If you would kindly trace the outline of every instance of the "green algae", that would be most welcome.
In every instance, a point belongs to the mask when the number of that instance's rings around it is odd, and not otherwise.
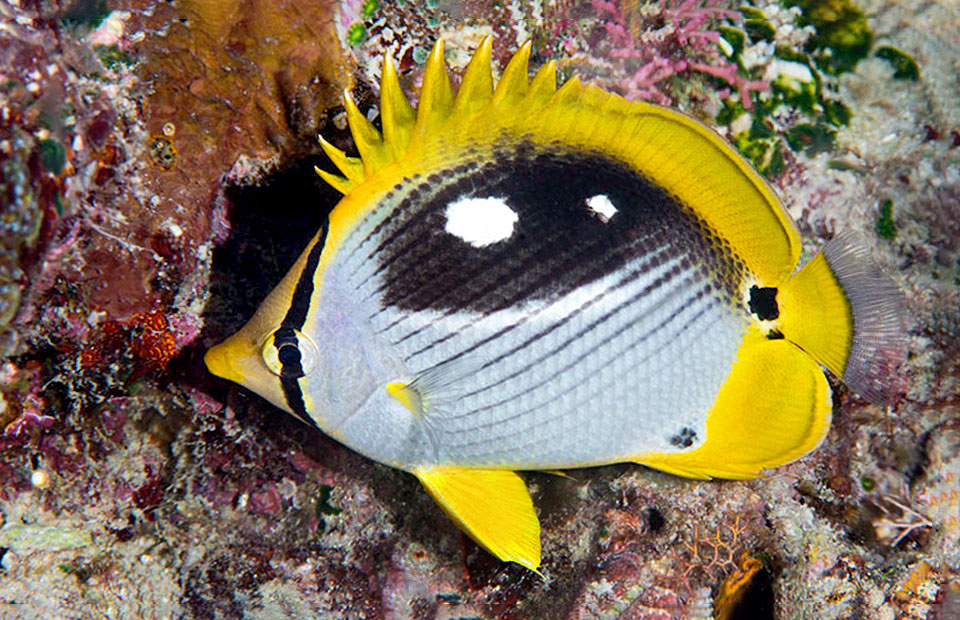
[[[86,547],[93,544],[91,532],[86,529],[71,527],[51,526],[35,524],[15,524],[0,529],[0,547],[5,547],[20,553],[39,550],[44,551],[59,551]]]
[[[750,116],[749,128],[733,135],[733,142],[761,173],[773,178],[784,170],[788,151],[813,155],[832,151],[835,145],[837,130],[850,122],[850,110],[836,98],[830,76],[853,69],[858,61],[868,55],[873,38],[862,12],[845,0],[782,0],[783,7],[797,7],[801,10],[792,25],[799,28],[812,26],[815,32],[802,50],[781,42],[776,44],[770,64],[746,68],[742,56],[747,46],[776,42],[776,29],[763,11],[752,6],[741,6],[742,29],[733,21],[719,28],[722,40],[719,44],[724,55],[737,65],[739,75],[750,80],[768,80],[770,91],[751,93],[751,107],[739,100],[725,99],[716,119],[719,124],[728,126],[745,115]],[[771,68],[775,70],[773,77],[768,76]]]
[[[49,138],[40,141],[38,147],[41,162],[45,170],[54,174],[58,174],[64,169],[67,159],[66,150],[62,143],[55,139]]]
[[[806,46],[806,50],[817,57],[817,63],[823,71],[836,75],[845,72],[853,71],[859,61],[866,57],[872,45],[873,35],[862,10],[858,8],[849,0],[785,0],[784,5],[790,7],[799,7],[802,12],[799,22],[801,26],[813,26],[815,33]]]
[[[362,6],[361,10],[361,14],[364,19],[371,19],[376,13],[379,9],[380,6],[378,0],[365,0]]]
[[[884,199],[880,204],[878,209],[879,213],[876,222],[876,229],[878,234],[883,238],[889,240],[893,240],[896,236],[896,227],[893,218],[893,201],[890,199]]]
[[[366,26],[360,22],[354,22],[349,28],[347,32],[347,41],[349,45],[354,46],[359,45],[365,41],[367,34]]]
[[[132,66],[136,63],[135,59],[128,53],[119,49],[116,45],[112,46],[102,46],[95,48],[95,53],[107,70],[112,71]]]
[[[764,41],[773,42],[775,35],[775,30],[762,11],[753,7],[745,6],[738,8],[744,17],[744,29],[753,41]]]
[[[919,78],[920,70],[916,61],[904,52],[891,46],[884,46],[877,49],[874,55],[889,62],[895,68],[894,79],[900,79],[912,81],[917,81]]]

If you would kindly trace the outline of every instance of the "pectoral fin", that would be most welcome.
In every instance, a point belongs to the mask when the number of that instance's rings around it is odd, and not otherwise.
[[[430,494],[457,525],[480,545],[501,560],[515,562],[539,573],[541,547],[540,542],[540,527],[531,498],[521,477],[513,471],[472,469],[451,467],[430,467],[414,472]]]

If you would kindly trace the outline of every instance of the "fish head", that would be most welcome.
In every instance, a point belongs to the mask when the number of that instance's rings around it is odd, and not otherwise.
[[[295,413],[288,397],[289,384],[301,382],[315,374],[320,362],[320,350],[313,338],[298,329],[282,324],[286,309],[282,296],[276,291],[267,297],[247,324],[234,334],[207,351],[203,361],[211,373],[240,385],[256,393],[280,408]]]
[[[321,359],[324,352],[331,353],[312,326],[316,322],[307,317],[315,307],[320,288],[317,265],[325,237],[321,230],[283,279],[268,295],[248,322],[236,333],[207,351],[204,362],[211,373],[247,388],[279,407],[312,424],[318,423],[310,394],[323,390],[328,382],[323,368],[331,366]]]

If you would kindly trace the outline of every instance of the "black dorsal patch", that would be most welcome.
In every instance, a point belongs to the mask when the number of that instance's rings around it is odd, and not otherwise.
[[[406,310],[472,311],[486,313],[534,300],[551,299],[610,274],[637,257],[659,254],[643,268],[652,269],[677,256],[683,260],[681,268],[722,275],[719,288],[726,289],[733,299],[740,279],[735,259],[725,252],[713,232],[676,198],[627,165],[597,153],[548,150],[523,144],[497,150],[492,158],[435,172],[398,193],[399,202],[368,257],[379,262],[380,290],[384,304]],[[479,247],[448,231],[450,205],[466,199],[499,199],[516,215],[512,232],[500,240]]]

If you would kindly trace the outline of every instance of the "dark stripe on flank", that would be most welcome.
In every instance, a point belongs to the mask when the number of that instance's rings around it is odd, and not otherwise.
[[[306,410],[302,392],[298,379],[304,375],[301,364],[297,341],[296,330],[302,330],[314,291],[314,275],[318,267],[329,225],[325,223],[319,238],[309,252],[307,261],[297,283],[288,311],[274,337],[274,344],[282,365],[280,380],[286,402],[293,413],[309,425],[315,427],[316,423]],[[294,356],[290,351],[290,346],[297,352]]]
[[[467,427],[460,427],[446,432],[465,436],[467,432],[504,424],[505,422],[522,418],[531,413],[557,402],[564,402],[579,386],[571,385],[566,389],[550,395],[547,399],[519,411],[508,417]],[[646,342],[652,334],[668,326],[682,315],[674,314],[663,321],[654,329],[631,341],[629,345],[617,352],[617,355],[623,355]],[[458,443],[449,442],[448,447],[461,447],[493,442],[513,434],[524,433],[528,428],[519,429],[512,427],[510,433],[491,435]],[[673,333],[678,336],[700,320],[703,315],[718,302],[713,298],[697,309],[693,316],[683,317],[687,319]],[[595,345],[590,351],[562,367],[556,374],[567,372],[583,360],[583,358],[599,349],[619,336],[613,335],[608,339]],[[558,414],[546,421],[542,419],[537,421],[538,426],[563,417],[563,412],[577,411],[582,403],[577,400],[564,407],[557,407]],[[588,402],[596,397],[599,392],[606,388],[602,382],[591,382],[592,375],[582,382],[596,387],[584,396],[583,402]],[[497,403],[489,405],[491,408],[500,407],[518,397],[535,390],[539,386],[501,400]],[[702,289],[687,299],[684,305],[689,306],[703,298],[707,293]],[[483,409],[475,409],[455,417],[468,418]],[[658,353],[653,350],[642,359],[646,361]],[[704,325],[704,329],[709,329],[709,325]],[[603,372],[602,368],[596,372]]]

